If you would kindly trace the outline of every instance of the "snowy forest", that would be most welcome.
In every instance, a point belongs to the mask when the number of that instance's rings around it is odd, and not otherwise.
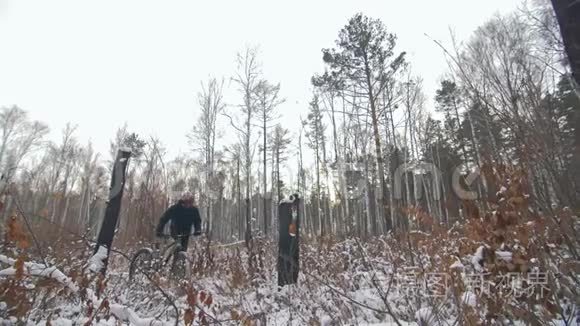
[[[166,153],[172,145],[155,136],[133,132],[130,121],[110,137],[110,153],[100,153],[77,137],[77,127],[71,122],[61,132],[60,142],[46,139],[50,127],[19,106],[0,103],[0,223],[3,239],[0,249],[0,321],[7,325],[195,325],[199,324],[254,325],[577,325],[580,321],[580,129],[580,88],[574,79],[556,15],[550,1],[524,2],[516,12],[492,16],[464,42],[431,40],[435,49],[445,55],[448,67],[431,102],[425,93],[422,79],[386,22],[360,13],[345,19],[332,47],[321,49],[320,60],[326,69],[311,74],[312,97],[299,125],[289,125],[282,120],[284,80],[266,79],[258,46],[249,46],[237,53],[229,76],[208,77],[196,91],[197,119],[185,136],[191,150],[174,158]],[[203,222],[204,236],[190,242],[190,275],[176,281],[160,270],[139,281],[128,281],[127,270],[135,251],[156,242],[155,228],[162,214],[185,191],[192,192]],[[119,217],[106,274],[91,273],[90,260],[107,206],[115,157],[119,148],[131,150]],[[279,204],[296,193],[300,199],[300,275],[297,284],[276,288],[276,259],[278,252]],[[225,100],[225,91],[238,94],[235,104]]]

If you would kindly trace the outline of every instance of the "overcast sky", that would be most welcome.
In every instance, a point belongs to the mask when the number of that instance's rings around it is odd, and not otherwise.
[[[423,77],[425,90],[430,103],[440,78],[447,68],[442,52],[423,34],[448,42],[450,27],[460,40],[466,39],[476,27],[497,12],[504,13],[515,9],[520,1],[506,0],[488,0],[390,1],[386,0],[342,1],[148,1],[143,0],[57,1],[0,0],[0,106],[18,105],[29,112],[31,117],[47,123],[51,129],[51,139],[58,139],[66,121],[78,125],[77,135],[83,144],[90,139],[99,151],[105,154],[117,128],[127,122],[130,130],[146,135],[155,134],[164,142],[171,156],[188,150],[186,134],[191,128],[199,112],[196,97],[201,81],[212,75],[229,79],[235,71],[235,54],[247,45],[259,45],[265,74],[270,80],[281,82],[281,95],[288,100],[280,109],[285,127],[295,131],[299,126],[299,115],[305,113],[312,94],[310,79],[313,73],[323,71],[321,48],[333,46],[339,30],[357,11],[381,19],[389,30],[398,36],[398,51],[406,51],[414,73]],[[232,84],[227,99],[231,105],[239,103]]]

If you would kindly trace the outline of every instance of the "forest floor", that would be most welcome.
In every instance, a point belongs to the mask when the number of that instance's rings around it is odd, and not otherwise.
[[[192,272],[188,279],[175,280],[164,271],[129,282],[129,259],[140,245],[124,250],[117,248],[112,252],[106,277],[88,271],[94,249],[88,241],[56,241],[52,247],[38,248],[14,218],[7,228],[6,239],[0,248],[0,324],[45,325],[177,325],[369,325],[497,325],[580,325],[580,268],[579,251],[580,219],[567,207],[555,208],[550,215],[535,213],[527,207],[523,198],[507,194],[490,212],[447,225],[434,224],[426,214],[414,213],[414,231],[362,238],[357,237],[313,239],[303,237],[300,247],[300,273],[297,284],[277,287],[277,243],[257,237],[249,250],[244,244],[220,245],[203,240],[193,242],[189,250]]]
[[[256,240],[252,256],[243,245],[210,248],[211,256],[206,255],[206,244],[198,243],[189,252],[193,258],[192,277],[186,280],[174,280],[167,271],[155,274],[149,279],[141,277],[129,282],[127,258],[113,252],[106,280],[91,273],[88,268],[89,252],[81,252],[76,256],[48,258],[50,270],[40,263],[19,262],[19,258],[0,257],[6,268],[0,272],[4,279],[0,307],[3,324],[23,323],[37,325],[83,325],[87,324],[116,325],[119,320],[136,325],[175,325],[177,319],[180,324],[271,325],[317,325],[387,323],[394,322],[385,308],[384,299],[398,303],[399,294],[393,290],[392,279],[393,268],[385,258],[375,255],[367,263],[357,247],[362,244],[355,240],[333,241],[320,245],[305,244],[301,246],[301,273],[297,284],[277,287],[276,244],[269,241]],[[397,315],[410,313],[401,300],[401,306],[391,306]],[[385,241],[377,237],[375,245],[363,244],[364,250],[375,250]]]
[[[495,250],[463,235],[469,232],[458,227],[444,232],[412,232],[398,239],[391,236],[372,237],[363,241],[357,238],[343,240],[305,241],[301,246],[301,272],[297,284],[279,288],[277,284],[276,261],[276,243],[257,239],[251,252],[244,245],[214,246],[207,252],[207,243],[197,241],[190,250],[193,261],[191,279],[174,280],[164,272],[130,282],[128,276],[128,259],[113,252],[106,279],[87,271],[90,249],[63,256],[46,257],[48,269],[41,263],[24,261],[22,255],[2,256],[0,307],[1,324],[48,325],[117,325],[121,324],[144,325],[194,325],[199,324],[252,325],[453,325],[461,322],[508,324],[516,318],[518,309],[535,310],[542,320],[555,325],[574,325],[580,321],[576,303],[564,300],[557,302],[558,309],[549,303],[552,284],[546,283],[526,284],[527,295],[513,293],[516,283],[507,284],[502,288],[488,276],[501,264],[507,268],[523,263],[514,250],[505,247]],[[17,247],[4,247],[2,252],[18,253]],[[572,291],[578,291],[578,283],[572,282]],[[526,259],[525,264],[533,264],[537,259]],[[530,322],[522,318],[516,325]],[[503,298],[501,307],[493,305]],[[489,282],[485,291],[484,275]],[[481,227],[480,223],[473,222],[473,227]],[[538,296],[540,290],[545,291],[542,298]],[[474,276],[482,277],[478,284]]]

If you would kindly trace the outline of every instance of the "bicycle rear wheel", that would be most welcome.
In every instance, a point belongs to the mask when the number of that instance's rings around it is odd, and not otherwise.
[[[153,268],[153,253],[151,249],[147,248],[142,248],[136,253],[131,261],[129,268],[129,280],[133,281],[137,275],[144,273],[148,275],[150,274]]]

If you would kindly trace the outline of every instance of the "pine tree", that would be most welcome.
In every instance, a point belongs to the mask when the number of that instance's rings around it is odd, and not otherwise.
[[[388,210],[388,189],[385,174],[384,160],[379,127],[380,110],[379,105],[379,97],[393,79],[395,74],[404,64],[405,52],[395,55],[396,36],[388,31],[380,20],[370,18],[359,13],[350,19],[347,25],[339,32],[339,36],[336,42],[337,47],[332,49],[323,49],[323,60],[331,69],[326,75],[335,80],[333,84],[345,90],[358,89],[366,95],[372,126],[375,154],[382,193],[382,207],[385,214]],[[386,227],[389,231],[392,227],[392,222],[390,218],[386,218]]]
[[[282,193],[284,183],[281,181],[280,165],[286,161],[287,157],[287,150],[291,142],[289,135],[289,130],[282,127],[278,123],[272,133],[271,137],[272,145],[271,144],[272,150],[273,158],[275,169],[274,173],[275,179],[273,179],[273,183],[276,187],[277,200],[279,201],[283,198]]]
[[[454,82],[448,80],[444,80],[441,83],[441,87],[436,92],[435,100],[436,102],[436,110],[444,114],[444,126],[448,133],[446,137],[457,146],[465,162],[467,162],[469,157],[466,151],[466,143],[465,139],[460,131],[460,127],[462,123],[459,111],[463,104],[463,100],[461,96],[460,90]]]
[[[322,114],[319,105],[318,97],[316,94],[310,104],[310,108],[309,113],[305,122],[308,128],[306,134],[309,147],[314,151],[315,157],[316,181],[316,187],[314,192],[316,197],[316,208],[315,215],[319,224],[320,232],[321,237],[325,235],[325,223],[320,213],[321,209],[321,195],[322,191],[321,186],[320,173],[321,165],[325,164],[322,159],[325,141],[325,126],[322,120]]]

